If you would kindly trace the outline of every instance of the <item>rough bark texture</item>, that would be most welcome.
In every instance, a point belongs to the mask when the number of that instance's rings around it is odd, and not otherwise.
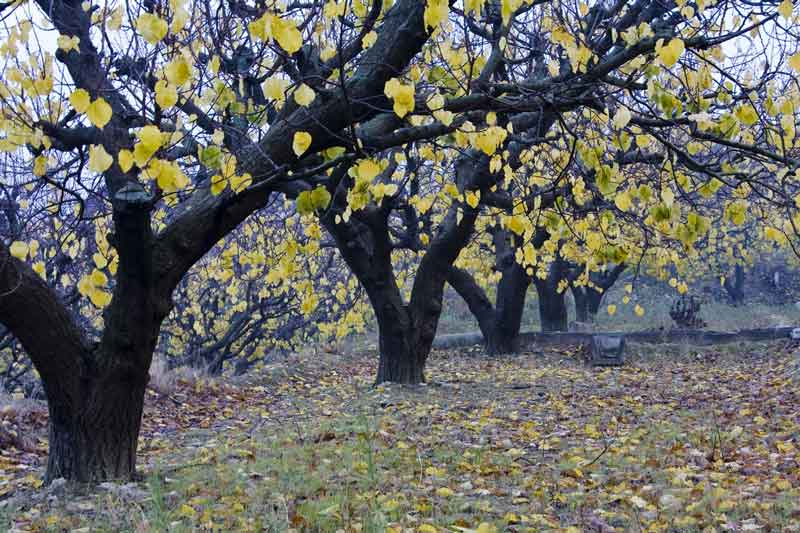
[[[548,275],[545,279],[535,278],[534,283],[537,291],[540,316],[541,328],[543,332],[558,331],[566,331],[568,328],[568,315],[565,297],[565,293],[558,291],[559,282],[564,278],[563,267],[563,263],[560,259],[556,259],[552,264]]]
[[[48,400],[50,449],[45,479],[49,481],[59,477],[80,481],[95,481],[103,479],[130,479],[134,475],[135,457],[144,392],[147,381],[147,368],[139,369],[129,362],[130,348],[109,354],[104,352],[105,346],[120,346],[126,336],[123,330],[107,335],[106,345],[90,346],[74,319],[43,280],[24,263],[10,256],[6,247],[0,244],[0,321],[14,332],[39,371]],[[137,354],[143,360],[151,354]],[[132,334],[137,335],[143,332],[137,328]]]

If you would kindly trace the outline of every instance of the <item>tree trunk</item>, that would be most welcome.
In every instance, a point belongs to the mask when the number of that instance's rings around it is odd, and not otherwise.
[[[397,316],[393,320],[390,313],[382,313],[378,318],[380,352],[376,383],[390,382],[408,384],[416,384],[425,382],[424,369],[428,353],[420,349],[413,330],[407,317]]]
[[[518,350],[518,337],[520,332],[527,290],[531,281],[524,268],[512,258],[512,263],[504,269],[497,288],[497,300],[494,324],[487,341],[487,352],[491,355],[512,353]]]
[[[588,290],[586,287],[578,286],[573,286],[571,289],[575,306],[575,318],[576,322],[585,323],[591,321],[590,316],[588,294],[587,296]]]
[[[337,246],[344,259],[367,293],[378,323],[379,347],[380,352],[376,383],[391,382],[411,384],[424,382],[424,367],[428,352],[419,343],[418,330],[412,320],[410,311],[404,302],[396,281],[391,260],[391,245],[386,224],[374,213],[359,213],[346,222],[336,223],[332,211],[320,219],[337,242]]]
[[[137,445],[147,380],[146,376],[126,376],[108,377],[100,381],[85,380],[87,390],[79,406],[71,406],[57,398],[48,398],[49,414],[49,453],[45,481],[62,478],[83,482],[94,482],[112,479],[127,480],[134,479]]]
[[[734,278],[732,282],[730,278],[725,278],[724,286],[730,298],[733,305],[738,306],[744,302],[744,288],[745,276],[743,266],[736,264],[734,271]]]
[[[539,297],[539,308],[542,331],[546,332],[553,331],[566,331],[568,328],[568,316],[564,293],[560,293],[548,284],[536,284]]]
[[[165,297],[156,304],[152,271],[151,250],[152,234],[147,203],[128,204],[115,202],[114,218],[116,231],[113,243],[120,257],[113,297],[104,314],[105,327],[99,343],[91,345],[84,333],[53,290],[25,263],[11,256],[7,248],[0,242],[0,321],[12,331],[29,355],[41,377],[48,401],[50,449],[45,481],[61,477],[83,483],[111,479],[131,480],[135,474],[135,458],[145,390],[149,377],[148,371],[158,336],[159,326],[168,311],[169,303]]]
[[[595,320],[600,308],[605,292],[606,291],[600,292],[594,289],[587,289],[586,294],[587,301],[587,305],[588,321],[592,322]]]

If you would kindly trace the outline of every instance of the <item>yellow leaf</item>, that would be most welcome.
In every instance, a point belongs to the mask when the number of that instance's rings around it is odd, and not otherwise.
[[[381,172],[381,168],[378,163],[371,159],[360,160],[356,168],[358,178],[362,180],[370,181],[376,177]]]
[[[644,315],[645,313],[644,309],[638,304],[637,304],[634,309],[635,314],[640,317]]]
[[[65,52],[69,52],[72,50],[79,52],[79,48],[80,38],[77,36],[58,35],[57,40],[57,47]]]
[[[168,31],[168,23],[155,14],[145,13],[136,18],[136,29],[150,45],[155,45],[165,37]]]
[[[623,211],[627,211],[631,207],[632,203],[630,195],[627,191],[623,193],[620,193],[616,195],[614,200],[616,207]]]
[[[177,86],[181,86],[192,77],[192,68],[190,63],[185,56],[181,55],[167,64],[164,70],[166,77],[170,84]]]
[[[11,255],[19,260],[24,261],[28,255],[29,249],[28,244],[24,242],[20,241],[14,241],[9,248]]]
[[[393,99],[393,108],[398,117],[402,118],[409,113],[414,111],[415,105],[415,88],[413,84],[401,84],[397,78],[392,78],[385,84],[384,93],[387,97]]]
[[[297,52],[302,47],[302,35],[292,20],[284,19],[273,15],[272,24],[272,35],[278,43],[280,47],[290,54]]]
[[[294,92],[294,98],[297,103],[302,106],[307,107],[312,103],[315,98],[315,91],[303,82]]]
[[[426,29],[433,29],[437,27],[448,18],[449,10],[448,0],[427,0],[426,8],[424,14],[424,20]]]
[[[159,80],[156,84],[155,89],[156,97],[155,95],[156,103],[163,109],[167,109],[172,107],[177,103],[178,97],[176,86],[170,84],[164,80]]]
[[[110,105],[102,98],[98,98],[91,103],[86,110],[87,117],[93,125],[99,128],[103,128],[109,121],[112,115],[112,110]]]
[[[436,527],[429,524],[422,524],[417,528],[418,533],[438,533],[438,529]]]
[[[667,45],[663,45],[657,50],[658,55],[662,62],[662,64],[668,68],[673,66],[677,61],[685,49],[684,41],[678,38],[673,38]]]
[[[213,195],[219,195],[226,187],[228,183],[228,180],[224,178],[220,175],[214,175],[211,179],[211,186],[210,190]]]
[[[800,72],[800,52],[797,53],[789,57],[788,61],[789,67],[796,71]]]
[[[82,89],[77,89],[70,95],[69,99],[70,103],[74,109],[80,113],[85,113],[89,107],[90,103],[90,95],[86,90]]]
[[[46,175],[47,165],[47,157],[44,155],[40,155],[35,158],[34,163],[33,171],[34,175],[40,177]]]
[[[136,147],[141,146],[148,155],[148,159],[153,154],[161,147],[163,140],[162,134],[156,125],[149,125],[141,128],[137,134],[139,142]]]
[[[101,173],[106,171],[113,163],[113,157],[106,152],[105,148],[101,145],[92,145],[89,149],[89,169],[94,172]]]
[[[465,194],[467,204],[474,209],[478,206],[480,199],[480,192],[471,191],[467,191]]]
[[[287,80],[273,76],[269,78],[261,85],[266,97],[276,101],[283,102],[285,99],[285,91],[289,84]]]
[[[234,192],[238,193],[242,191],[251,185],[252,181],[252,177],[248,172],[240,176],[234,176],[230,178],[231,189],[232,188]]]
[[[793,10],[793,5],[791,0],[785,0],[778,6],[778,12],[782,17],[788,21],[791,19]]]
[[[117,156],[117,163],[119,163],[119,168],[121,168],[123,172],[129,171],[133,165],[133,153],[129,150],[120,150]]]
[[[621,129],[625,127],[630,121],[632,117],[630,112],[625,106],[621,106],[617,111],[613,119],[613,124],[616,129]]]
[[[608,314],[613,316],[616,312],[617,308],[617,306],[613,304],[609,304],[607,307],[607,310]]]
[[[466,14],[474,13],[479,16],[486,1],[487,0],[464,0],[464,9]]]
[[[312,142],[312,136],[307,132],[303,131],[299,131],[294,134],[293,143],[293,151],[298,157],[307,151],[310,146]]]

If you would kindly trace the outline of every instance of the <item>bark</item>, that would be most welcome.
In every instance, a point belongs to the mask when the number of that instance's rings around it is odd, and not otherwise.
[[[61,478],[83,482],[92,482],[112,479],[129,480],[134,479],[137,446],[147,375],[123,375],[111,373],[100,376],[81,375],[82,388],[78,405],[70,404],[63,398],[48,394],[49,420],[49,453],[45,481]]]
[[[555,331],[566,331],[568,328],[568,316],[564,293],[559,293],[554,285],[545,281],[536,281],[535,284],[539,298],[539,311],[542,331],[546,332]]]
[[[49,481],[58,477],[85,482],[113,479],[132,479],[135,474],[135,457],[148,372],[160,324],[165,315],[157,313],[152,270],[152,236],[149,215],[149,203],[142,198],[129,202],[114,201],[115,236],[110,237],[120,257],[114,294],[104,316],[105,327],[99,343],[91,344],[54,291],[26,264],[12,257],[4,245],[0,245],[0,321],[12,331],[29,355],[41,377],[48,400],[50,451],[45,479]]]
[[[735,265],[733,280],[730,278],[725,278],[724,287],[730,298],[732,304],[736,306],[741,305],[744,301],[744,291],[745,275],[743,267],[740,265]]]
[[[503,273],[497,288],[497,301],[494,326],[486,342],[488,353],[492,355],[510,353],[515,352],[518,348],[517,338],[520,332],[526,295],[531,280],[521,265],[514,261]]]
[[[10,256],[6,247],[0,246],[0,321],[12,330],[31,358],[41,377],[48,401],[50,450],[45,478],[47,482],[59,477],[84,482],[112,479],[130,479],[134,476],[135,457],[144,392],[147,381],[147,368],[139,369],[128,363],[120,352],[105,354],[103,345],[91,347],[69,312],[49,286],[24,263]],[[106,347],[126,336],[118,329],[115,334],[107,333]],[[149,354],[141,354],[143,361]]]
[[[553,331],[566,331],[568,327],[568,315],[564,292],[558,292],[559,283],[565,276],[565,263],[558,257],[551,265],[546,279],[535,278],[534,282],[538,295],[538,304],[542,331],[546,332]]]

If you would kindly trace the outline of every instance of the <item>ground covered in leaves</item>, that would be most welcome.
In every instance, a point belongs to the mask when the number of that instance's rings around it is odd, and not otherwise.
[[[290,359],[239,382],[182,381],[169,393],[148,393],[139,461],[144,480],[137,484],[84,487],[38,487],[46,446],[44,427],[46,412],[0,413],[7,432],[24,431],[28,439],[0,451],[0,530],[85,531],[460,531],[800,531],[800,404],[795,347],[775,342],[697,350],[685,347],[629,346],[629,362],[624,368],[595,369],[584,365],[580,350],[554,350],[490,359],[469,351],[435,353],[430,361],[427,386],[370,386],[376,361],[372,356],[315,355]]]

